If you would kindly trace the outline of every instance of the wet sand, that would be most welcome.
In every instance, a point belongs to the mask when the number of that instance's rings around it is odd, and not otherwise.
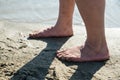
[[[83,44],[86,37],[85,28],[82,26],[74,26],[74,36],[65,38],[43,38],[35,40],[29,39],[28,38],[28,34],[33,30],[35,30],[43,27],[47,25],[43,25],[36,23],[21,23],[4,21],[0,21],[0,80],[120,80],[120,40],[120,28],[106,28],[106,32],[107,40],[110,52],[110,60],[101,62],[90,62],[78,63],[62,61],[57,58],[56,57],[56,51],[60,49],[64,49],[72,47],[72,46],[81,45]]]

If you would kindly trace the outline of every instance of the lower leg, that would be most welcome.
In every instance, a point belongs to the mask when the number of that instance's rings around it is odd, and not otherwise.
[[[55,25],[56,26],[54,26],[51,28],[47,30],[47,28],[44,32],[44,30],[40,31],[35,32],[37,33],[30,34],[30,37],[36,38],[39,37],[54,37],[55,36],[56,37],[69,36],[73,35],[72,24],[73,12],[74,10],[75,0],[59,0],[60,5],[59,6],[59,14],[58,19]]]
[[[87,32],[87,38],[86,43],[87,41],[86,45],[88,42],[91,46],[95,46],[95,48],[98,48],[99,51],[101,47],[106,46],[107,48],[105,36],[104,21],[104,14],[105,4],[105,0],[90,0],[92,1],[87,0],[81,1],[83,0],[76,0],[77,5],[83,19],[84,20]]]
[[[85,44],[84,47],[77,47],[73,48],[63,51],[58,52],[57,56],[59,57],[57,58],[63,58],[73,61],[80,61],[78,62],[87,61],[97,61],[104,60],[109,58],[109,55],[107,46],[105,37],[104,24],[104,14],[105,4],[105,0],[90,0],[92,1],[88,0],[76,0],[77,5],[83,19],[84,20],[87,32],[87,39]]]
[[[72,18],[73,18],[74,5],[75,6],[75,0],[68,0],[67,2],[66,0],[59,0],[59,16],[58,16],[58,19],[56,25],[55,26],[58,27],[58,26],[63,29],[65,28],[65,29],[71,28],[72,29]],[[59,25],[60,25],[60,26]]]

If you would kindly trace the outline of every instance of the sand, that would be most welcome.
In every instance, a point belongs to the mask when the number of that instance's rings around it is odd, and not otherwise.
[[[86,37],[85,28],[82,26],[74,26],[74,34],[76,34],[72,37],[66,38],[44,38],[37,40],[31,40],[26,38],[28,38],[28,34],[33,30],[41,28],[45,26],[38,23],[22,23],[6,21],[0,21],[0,80],[120,80],[120,40],[120,28],[106,28],[106,32],[108,47],[109,45],[110,55],[110,60],[106,61],[98,62],[90,62],[78,63],[62,61],[57,58],[55,52],[60,49],[64,49],[72,47],[77,45],[81,45],[83,44]]]

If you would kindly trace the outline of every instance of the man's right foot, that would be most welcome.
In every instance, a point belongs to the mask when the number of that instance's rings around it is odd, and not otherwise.
[[[34,31],[33,33],[29,34],[29,38],[37,39],[38,38],[42,38],[55,37],[69,37],[73,35],[73,30],[69,28],[67,29],[61,29],[57,27],[50,27],[52,28],[48,28],[41,31]]]

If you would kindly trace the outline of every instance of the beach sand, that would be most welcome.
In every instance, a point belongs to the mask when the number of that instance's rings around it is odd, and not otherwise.
[[[81,45],[84,43],[86,36],[85,28],[82,26],[74,26],[74,36],[65,38],[44,38],[36,40],[32,40],[28,39],[28,34],[33,30],[35,30],[43,27],[47,25],[42,25],[38,23],[22,23],[6,21],[0,21],[0,80],[120,80],[120,32],[120,28],[106,28],[106,35],[109,48],[110,52],[110,60],[106,61],[98,62],[90,62],[78,63],[62,61],[57,58],[56,57],[56,51],[60,49],[64,49],[72,47],[78,45],[76,46]]]

